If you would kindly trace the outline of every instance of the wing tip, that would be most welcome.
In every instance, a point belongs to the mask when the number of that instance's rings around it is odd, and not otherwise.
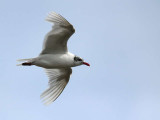
[[[65,87],[65,84],[61,84],[57,87],[49,88],[41,94],[40,99],[42,99],[42,102],[45,104],[43,105],[48,105],[54,102],[60,95],[63,91]]]
[[[58,25],[70,26],[71,24],[63,17],[59,14],[53,11],[49,13],[48,12],[47,18],[46,16],[45,20],[52,23],[60,24]]]

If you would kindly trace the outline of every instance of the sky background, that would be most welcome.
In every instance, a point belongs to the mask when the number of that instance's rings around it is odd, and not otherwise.
[[[1,43],[0,52],[0,111],[0,119],[3,120],[160,120],[160,0],[81,0],[77,1],[73,0],[14,0],[0,0],[0,39]],[[92,67],[80,66],[72,69],[74,70],[68,85],[57,100],[49,106],[45,106],[40,99],[40,95],[47,87],[48,78],[45,74],[43,69],[35,66],[29,67],[17,67],[16,59],[37,57],[42,48],[43,39],[45,35],[51,28],[51,24],[43,20],[50,11],[55,11],[63,16],[72,24],[76,30],[75,34],[71,37],[68,43],[69,51],[81,57],[86,61],[90,63]]]

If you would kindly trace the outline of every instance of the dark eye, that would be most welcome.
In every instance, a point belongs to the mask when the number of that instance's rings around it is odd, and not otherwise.
[[[78,61],[82,61],[82,59],[80,58],[78,58]]]
[[[82,59],[78,57],[74,57],[74,61],[82,61]]]

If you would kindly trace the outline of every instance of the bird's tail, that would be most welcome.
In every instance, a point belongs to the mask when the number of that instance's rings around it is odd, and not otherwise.
[[[23,62],[21,64],[17,64],[17,66],[23,66],[21,65],[25,66],[29,66],[32,65],[33,61],[34,58],[30,58],[28,59],[20,59],[16,60],[19,62]]]

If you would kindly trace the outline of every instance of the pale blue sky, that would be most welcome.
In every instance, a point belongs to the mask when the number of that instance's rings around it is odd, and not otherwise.
[[[0,119],[3,120],[159,120],[160,118],[160,0],[101,0],[81,0],[77,1],[73,0],[28,0],[24,1],[20,0],[0,0],[0,39],[1,43],[0,52],[0,65],[1,69],[0,76]],[[55,11],[63,16],[74,25],[76,32],[70,39],[68,44],[70,52],[82,57],[91,64],[91,67],[82,66],[73,68],[73,73],[69,83],[59,98],[54,103],[49,106],[44,106],[41,101],[39,96],[47,87],[48,80],[42,68],[34,67],[17,67],[16,59],[36,57],[40,52],[44,36],[51,28],[51,24],[43,20],[50,11]]]

